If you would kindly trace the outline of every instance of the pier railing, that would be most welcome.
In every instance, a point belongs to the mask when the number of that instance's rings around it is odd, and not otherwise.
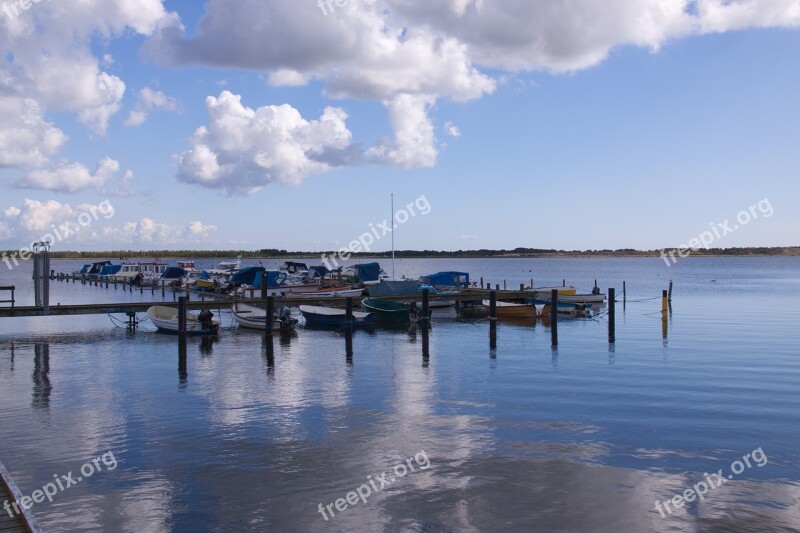
[[[13,286],[0,286],[0,294],[7,292],[11,292],[11,298],[6,300],[0,300],[0,304],[6,304],[11,303],[11,309],[13,310],[15,306],[15,293],[16,287],[12,285]]]

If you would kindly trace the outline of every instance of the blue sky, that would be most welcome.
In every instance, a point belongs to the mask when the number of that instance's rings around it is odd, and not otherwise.
[[[431,207],[430,214],[413,217],[395,233],[397,249],[553,248],[560,249],[659,248],[682,244],[767,198],[770,208],[715,242],[714,247],[797,245],[800,142],[800,6],[795,2],[646,0],[640,3],[617,0],[597,12],[589,2],[577,21],[566,10],[550,13],[503,0],[488,8],[470,1],[441,1],[422,8],[409,0],[351,3],[324,16],[314,3],[213,0],[204,5],[154,0],[119,0],[80,7],[70,0],[60,0],[11,15],[0,13],[6,57],[0,75],[0,173],[4,193],[0,208],[0,248],[18,248],[106,199],[114,208],[114,216],[98,218],[78,234],[55,244],[55,249],[192,248],[322,250],[341,247],[390,216],[389,193],[395,193],[396,209],[424,195]],[[530,23],[509,26],[504,13]],[[389,248],[387,238],[373,245],[375,251]],[[200,126],[209,130],[205,137],[191,139]]]

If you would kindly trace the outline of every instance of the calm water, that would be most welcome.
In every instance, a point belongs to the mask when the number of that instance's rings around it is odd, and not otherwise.
[[[185,367],[179,364],[177,339],[156,333],[148,323],[134,335],[116,327],[106,316],[0,320],[0,456],[26,495],[81,465],[111,451],[119,466],[99,472],[32,508],[46,531],[800,531],[800,327],[800,258],[735,259],[692,258],[670,269],[659,259],[611,260],[397,260],[397,273],[412,276],[443,270],[458,269],[513,288],[533,278],[537,286],[566,282],[588,290],[596,277],[601,287],[628,285],[628,304],[618,306],[616,346],[608,347],[606,319],[559,322],[559,349],[551,349],[549,328],[499,323],[497,349],[490,350],[487,322],[434,322],[428,358],[423,357],[421,332],[376,330],[356,332],[350,357],[342,333],[302,330],[294,338],[276,338],[271,350],[260,334],[226,329],[215,344],[190,339]],[[758,448],[768,460],[745,469],[732,480],[662,517],[654,505],[684,492],[712,472],[731,473],[731,463]],[[52,304],[161,299],[160,295],[54,283]],[[384,473],[395,481],[341,512],[334,502]],[[663,339],[658,296],[674,278],[675,293],[667,340]],[[0,284],[31,285],[29,265],[0,276]],[[54,261],[56,271],[73,271],[80,262]],[[416,468],[402,477],[392,469],[400,462]],[[33,301],[30,289],[20,289],[21,305]],[[334,503],[327,522],[317,508]],[[223,324],[232,326],[230,314],[222,313]]]

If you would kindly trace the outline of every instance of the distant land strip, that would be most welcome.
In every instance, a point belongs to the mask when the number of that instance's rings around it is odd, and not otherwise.
[[[51,258],[58,259],[157,258],[161,259],[172,258],[196,259],[211,258],[232,258],[240,256],[244,259],[320,259],[325,253],[329,256],[334,255],[336,251],[320,252],[297,251],[293,252],[280,249],[262,249],[249,251],[237,250],[121,250],[99,251],[52,251]],[[493,250],[485,249],[448,251],[426,250],[399,250],[395,252],[395,258],[595,258],[660,257],[663,250],[607,249],[597,250],[571,251],[548,249],[516,248],[511,250]],[[690,256],[800,256],[800,246],[792,247],[762,247],[716,248],[692,250]],[[352,254],[350,259],[384,259],[391,256],[391,251]],[[16,253],[8,249],[7,254]],[[675,248],[666,248],[669,252]]]

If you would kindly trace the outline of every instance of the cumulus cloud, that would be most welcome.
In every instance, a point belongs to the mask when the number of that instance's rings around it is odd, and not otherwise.
[[[89,189],[105,192],[107,187],[119,175],[120,165],[116,160],[107,157],[98,162],[94,173],[90,172],[88,168],[79,163],[69,162],[63,162],[50,168],[32,170],[23,177],[15,182],[15,186],[19,188],[37,189],[68,193],[72,193]],[[132,173],[128,171],[122,177],[121,182],[126,186],[132,177]]]
[[[46,163],[49,157],[55,154],[65,142],[67,137],[63,132],[45,119],[40,106],[34,99],[3,93],[2,81],[0,81],[0,167],[35,167]]]
[[[800,27],[800,4],[795,0],[529,0],[430,0],[377,0],[352,2],[325,15],[315,2],[208,0],[202,18],[190,38],[179,25],[164,26],[145,45],[145,52],[156,60],[171,64],[202,64],[267,72],[270,86],[295,86],[321,79],[328,97],[380,100],[387,108],[395,138],[381,142],[368,152],[377,161],[408,167],[428,167],[436,163],[436,140],[429,113],[439,99],[469,101],[494,92],[499,79],[515,73],[542,70],[558,73],[571,72],[598,65],[618,47],[635,46],[657,50],[669,41],[688,36],[755,27]],[[215,175],[214,153],[205,145],[198,147],[194,163],[202,167],[209,177]],[[457,134],[457,128],[445,127],[447,135]]]
[[[87,204],[73,205],[52,200],[46,201],[26,199],[21,209],[14,206],[6,208],[3,213],[7,220],[0,221],[0,240],[6,241],[17,236],[23,244],[41,239],[43,235],[56,236],[57,243],[62,250],[87,244],[108,248],[116,248],[121,245],[158,248],[186,244],[203,244],[219,230],[216,226],[199,221],[192,221],[186,224],[169,224],[146,217],[136,221],[112,225],[115,210],[110,201],[106,200],[99,205]],[[69,231],[64,231],[65,224],[69,224]]]
[[[345,123],[347,116],[342,109],[327,107],[319,119],[310,121],[303,118],[298,110],[288,105],[270,106],[253,109],[243,105],[240,96],[224,90],[218,97],[208,97],[206,103],[210,126],[198,128],[190,140],[191,149],[175,156],[179,179],[212,188],[224,188],[230,193],[252,193],[271,183],[298,184],[310,175],[324,172],[352,160],[351,155],[358,150],[352,144],[352,135]]]
[[[445,132],[448,136],[456,138],[462,135],[460,128],[451,122],[449,121],[444,124],[444,128]]]
[[[65,142],[66,136],[43,118],[47,110],[72,113],[95,134],[104,134],[112,117],[119,111],[126,87],[122,79],[106,71],[114,63],[110,55],[95,56],[92,49],[93,39],[100,38],[106,40],[132,32],[148,36],[164,26],[180,24],[177,15],[166,12],[161,0],[116,0],[112,2],[101,0],[60,0],[56,2],[40,2],[27,9],[18,9],[18,15],[0,17],[0,45],[6,52],[0,67],[0,166],[21,167],[41,167]]]
[[[135,222],[130,222],[118,227],[105,227],[97,236],[98,240],[122,243],[131,245],[150,246],[168,246],[177,244],[196,243],[203,243],[206,238],[218,231],[218,227],[197,221],[193,221],[186,225],[172,225],[165,223],[160,223],[150,218],[144,218]]]
[[[3,211],[3,216],[7,218],[12,219],[17,217],[21,214],[21,210],[15,206],[11,206],[9,207]]]
[[[152,111],[162,111],[173,112],[178,110],[178,102],[173,98],[168,96],[162,92],[145,87],[138,93],[136,106],[130,113],[124,124],[133,127],[142,125],[146,120]]]

